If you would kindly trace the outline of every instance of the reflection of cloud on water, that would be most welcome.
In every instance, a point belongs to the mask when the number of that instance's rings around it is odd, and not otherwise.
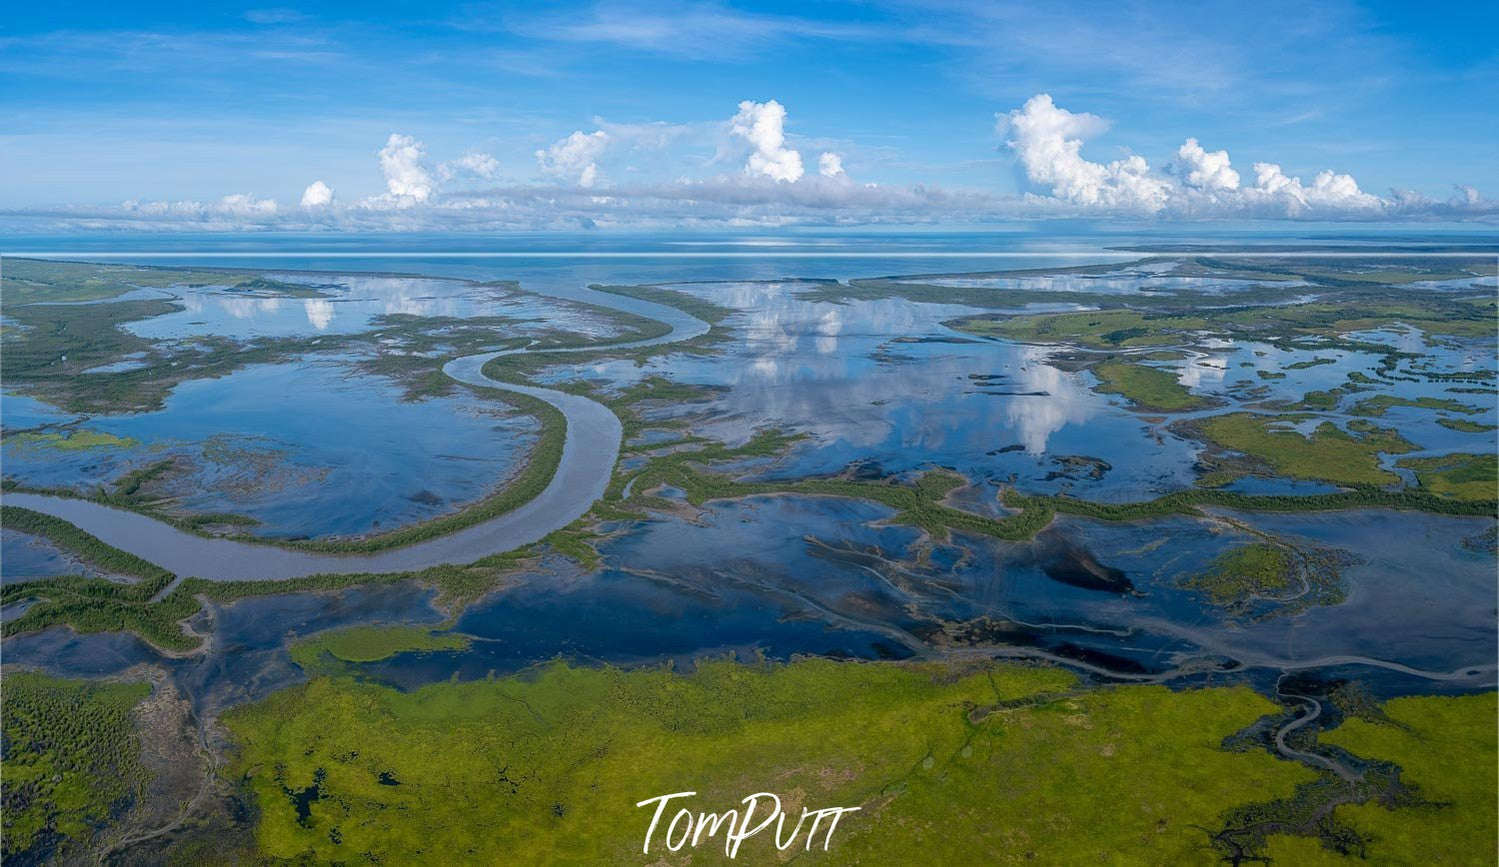
[[[1178,380],[1184,387],[1194,390],[1208,384],[1222,384],[1225,379],[1230,356],[1201,353],[1194,353],[1191,358],[1186,360],[1178,372]]]
[[[305,303],[305,311],[309,322],[319,331],[325,331],[332,322],[335,316],[334,305],[326,299],[308,299]]]
[[[249,320],[256,318],[257,314],[274,314],[279,306],[276,298],[253,298],[216,296],[221,308],[234,318]]]
[[[1027,454],[1037,455],[1045,453],[1049,437],[1069,424],[1085,422],[1093,413],[1089,392],[1081,386],[1073,375],[1067,374],[1045,363],[1046,349],[1027,347],[1021,351],[1015,391],[1029,392],[1046,391],[1050,396],[1015,396],[1005,400],[1005,414],[1010,427],[1016,431]]]

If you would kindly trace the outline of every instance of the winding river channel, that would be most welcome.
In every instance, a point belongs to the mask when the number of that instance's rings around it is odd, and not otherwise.
[[[482,367],[496,357],[529,351],[524,348],[459,357],[442,368],[449,377],[465,384],[526,395],[546,402],[562,412],[566,425],[565,447],[555,474],[541,494],[517,508],[464,529],[399,548],[368,554],[335,554],[292,550],[267,544],[203,537],[142,514],[86,500],[18,492],[6,494],[5,502],[64,519],[108,544],[156,564],[180,576],[219,580],[280,580],[319,574],[380,573],[408,572],[445,564],[462,564],[533,543],[582,516],[605,491],[620,452],[622,423],[611,409],[589,398],[547,388],[501,382],[484,375]],[[585,346],[547,352],[634,348],[687,340],[708,332],[710,325],[673,307],[579,287],[543,293],[556,298],[590,304],[655,319],[670,326],[670,332],[646,340]]]

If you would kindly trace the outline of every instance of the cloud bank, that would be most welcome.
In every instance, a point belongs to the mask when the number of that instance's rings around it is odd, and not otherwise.
[[[375,154],[383,192],[344,199],[321,179],[305,187],[298,208],[281,209],[275,200],[237,192],[213,201],[128,201],[119,206],[0,212],[4,215],[49,219],[55,228],[129,226],[158,229],[186,226],[201,229],[501,230],[624,226],[655,227],[960,223],[1065,217],[1171,220],[1237,219],[1382,220],[1457,219],[1495,221],[1499,204],[1466,185],[1446,201],[1399,189],[1384,197],[1364,191],[1350,174],[1324,169],[1305,182],[1269,160],[1252,162],[1252,175],[1235,168],[1229,153],[1189,137],[1156,168],[1142,155],[1129,153],[1108,163],[1087,158],[1083,148],[1110,128],[1104,118],[1063,108],[1042,92],[1011,111],[996,114],[996,133],[1034,189],[1020,194],[984,189],[945,189],[934,185],[855,182],[844,170],[846,143],[833,144],[844,152],[816,149],[816,173],[807,172],[798,142],[786,132],[787,109],[775,99],[742,102],[727,120],[682,124],[612,124],[602,120],[591,134],[578,130],[535,152],[535,178],[501,183],[500,162],[488,153],[471,149],[434,165],[423,142],[407,133],[393,132]],[[651,160],[665,163],[654,179],[647,167]]]
[[[1318,173],[1309,184],[1287,175],[1278,163],[1254,162],[1255,183],[1245,187],[1226,150],[1207,151],[1195,137],[1187,139],[1175,153],[1174,174],[1153,171],[1145,158],[1136,154],[1105,164],[1088,160],[1080,154],[1085,141],[1108,130],[1107,122],[1091,114],[1071,112],[1056,105],[1049,94],[1036,94],[1018,109],[997,116],[997,132],[1007,137],[1006,146],[1017,155],[1030,183],[1049,189],[1050,198],[1088,210],[1173,218],[1311,218],[1338,219],[1412,215],[1424,207],[1436,212],[1434,201],[1408,197],[1383,198],[1362,191],[1353,176],[1328,169]],[[1466,207],[1493,213],[1492,203],[1464,195],[1463,200],[1444,203],[1449,213]]]

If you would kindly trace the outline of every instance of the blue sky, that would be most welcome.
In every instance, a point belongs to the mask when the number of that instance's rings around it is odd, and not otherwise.
[[[496,3],[142,4],[14,4],[0,30],[0,91],[9,110],[0,138],[0,209],[129,220],[420,224],[474,218],[539,226],[561,221],[797,220],[839,222],[1105,213],[1134,218],[1492,216],[1490,196],[1498,189],[1499,5],[1479,3],[1397,4],[1033,3],[898,2],[693,4],[626,2],[555,4]],[[317,180],[333,194],[325,197],[303,193]]]

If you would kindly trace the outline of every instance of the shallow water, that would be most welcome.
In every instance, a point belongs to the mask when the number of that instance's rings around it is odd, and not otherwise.
[[[418,401],[404,401],[402,388],[381,377],[356,374],[342,359],[319,359],[286,364],[250,366],[220,379],[188,381],[178,386],[159,411],[92,417],[83,426],[130,441],[132,445],[71,450],[7,441],[4,448],[5,472],[31,485],[88,491],[116,480],[125,472],[171,458],[183,460],[189,471],[174,476],[165,493],[175,498],[174,509],[187,514],[236,513],[261,522],[251,531],[262,536],[342,536],[388,529],[448,513],[495,490],[522,466],[539,428],[534,419],[463,390]]]
[[[1461,541],[1493,522],[1390,512],[1229,516],[1249,531],[1209,517],[1111,525],[1065,518],[1032,543],[965,538],[934,544],[913,529],[882,524],[884,507],[819,497],[760,497],[712,505],[695,519],[667,516],[626,528],[601,546],[606,565],[596,573],[554,562],[465,611],[454,628],[478,639],[470,651],[404,655],[363,668],[367,676],[403,687],[511,671],[561,654],[623,665],[731,653],[781,658],[800,652],[872,658],[945,648],[1023,647],[1133,675],[1225,667],[1264,687],[1282,667],[1312,666],[1357,675],[1384,692],[1477,688],[1492,683],[1495,650],[1492,556],[1466,550]],[[523,286],[575,301],[601,301],[588,283],[658,283],[734,309],[724,353],[706,358],[674,353],[638,365],[634,361],[559,365],[540,378],[558,384],[582,377],[615,389],[654,374],[720,388],[707,403],[665,408],[659,414],[691,418],[694,432],[735,444],[768,426],[806,434],[785,460],[752,463],[744,469],[756,477],[836,473],[858,464],[861,473],[906,474],[932,465],[954,467],[976,483],[956,498],[964,507],[994,514],[1000,487],[1128,501],[1191,485],[1199,447],[1162,430],[1114,396],[1096,395],[1089,375],[1054,366],[1055,349],[975,340],[941,324],[972,310],[898,299],[828,304],[797,297],[808,285],[791,278],[972,272],[976,265],[941,256],[953,243],[943,239],[885,239],[787,248],[802,251],[869,250],[867,259],[236,259],[230,250],[220,264],[259,267],[397,270],[476,279],[519,278]],[[167,663],[195,693],[214,705],[256,697],[296,679],[284,646],[296,637],[359,622],[439,623],[429,592],[404,584],[334,594],[298,594],[214,607],[213,649],[206,657]],[[206,292],[197,308],[144,323],[174,337],[227,332],[237,336],[355,332],[380,313],[537,316],[546,324],[550,303],[438,279],[340,278],[335,299],[226,299]],[[1255,530],[1356,553],[1359,563],[1344,571],[1348,597],[1339,604],[1253,621],[1228,615],[1177,583],[1230,547],[1256,539]],[[1376,369],[1380,355],[1346,350],[1285,350],[1258,343],[1227,345],[1178,361],[1156,361],[1195,393],[1226,402],[1296,401],[1307,392],[1343,385],[1349,372]],[[104,673],[157,656],[136,641],[118,636],[72,636],[60,629],[6,640],[6,661],[38,662],[62,671]],[[427,425],[470,450],[482,440],[479,480],[503,476],[524,427],[484,430],[494,420],[457,404],[415,409],[391,436],[426,437]],[[1494,436],[1451,431],[1436,424],[1441,413],[1396,407],[1375,422],[1397,428],[1421,449],[1485,451]],[[1448,340],[1433,346],[1421,334],[1380,332],[1365,337],[1432,357],[1438,370],[1493,369],[1492,346]],[[1041,288],[1128,292],[1173,286],[1169,270],[1123,270]],[[350,495],[342,518],[314,513],[341,510],[332,484],[314,500],[287,506],[280,528],[358,526]],[[1493,425],[1493,396],[1453,394],[1449,384],[1399,381],[1375,393],[1455,398],[1484,412],[1458,417]],[[375,468],[425,482],[438,450],[429,440]],[[415,519],[412,511],[380,516],[374,507],[389,508],[402,484],[366,489],[364,527]],[[1091,257],[1004,261],[1003,268],[1119,261],[1134,257],[1102,249],[1096,240],[1073,248]],[[6,429],[65,420],[21,400],[6,397]],[[1235,489],[1255,492],[1315,492],[1318,484],[1246,478]],[[1183,285],[1228,296],[1252,282],[1209,279]],[[344,467],[358,460],[332,446],[303,466]],[[930,251],[932,259],[882,258],[875,247]],[[1477,664],[1476,675],[1433,681],[1432,676]],[[189,414],[136,433],[164,435]],[[379,423],[352,411],[347,430]],[[222,509],[223,491],[193,507]],[[248,390],[261,394],[294,386],[285,381]],[[298,405],[315,418],[320,402],[310,397]],[[350,388],[374,396],[374,384],[360,380]],[[1299,368],[1295,364],[1327,356],[1333,363]],[[229,301],[254,300],[238,317]],[[270,436],[247,422],[237,432]],[[647,309],[612,297],[616,307]]]

